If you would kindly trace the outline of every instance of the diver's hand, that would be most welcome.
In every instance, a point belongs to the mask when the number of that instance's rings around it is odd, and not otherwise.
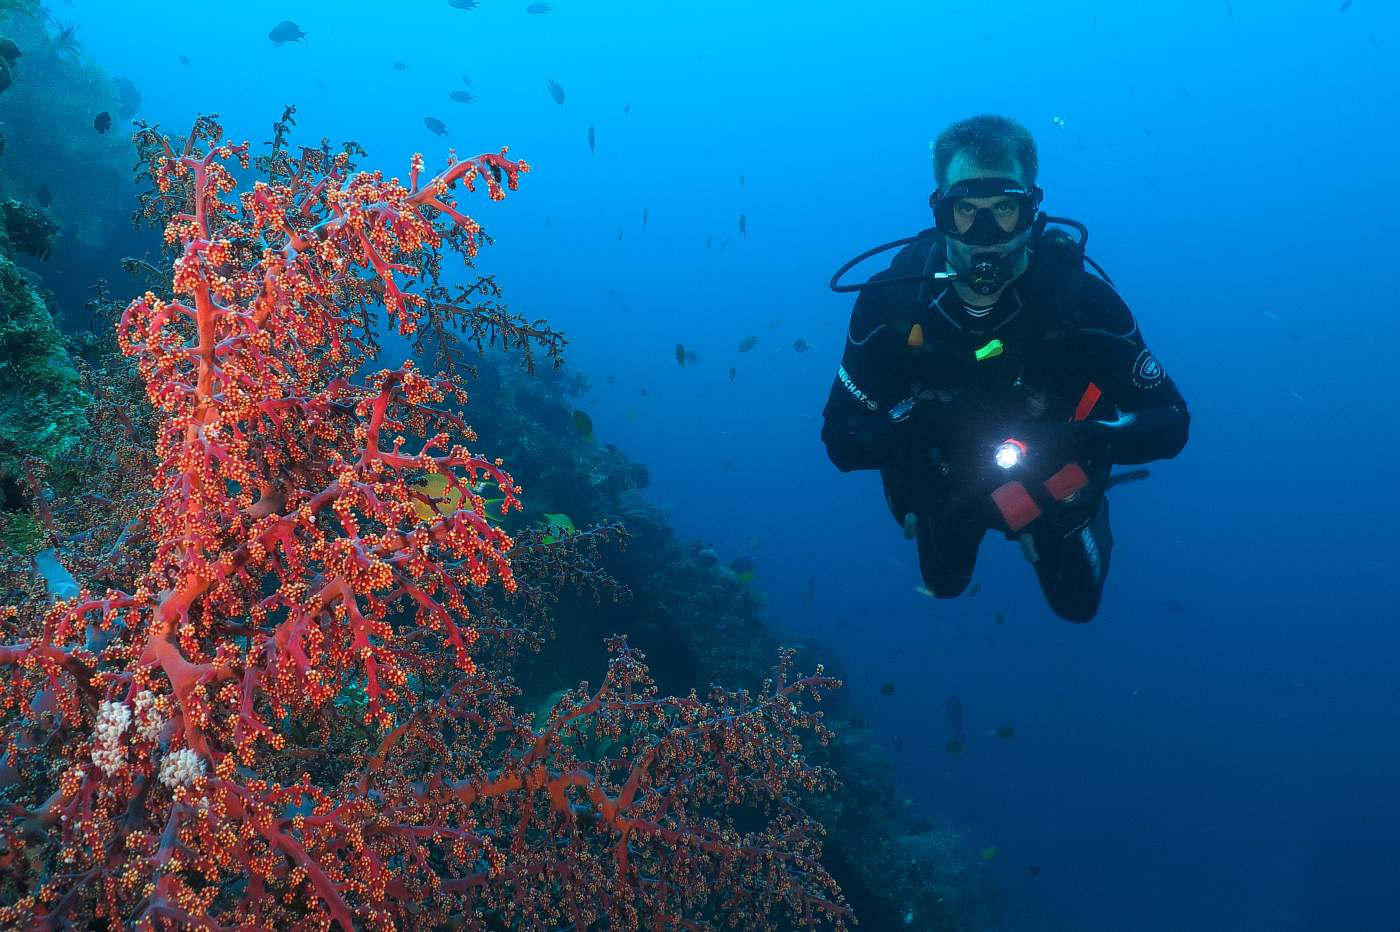
[[[1092,446],[1087,435],[1082,429],[1082,422],[1060,421],[1031,421],[1022,423],[1009,432],[1008,437],[1019,441],[1026,446],[1026,465],[1038,471],[1052,473],[1068,463],[1088,457]]]

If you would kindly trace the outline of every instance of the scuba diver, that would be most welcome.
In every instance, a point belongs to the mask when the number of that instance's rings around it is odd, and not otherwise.
[[[1089,235],[1082,223],[1041,213],[1037,147],[1027,128],[1001,115],[979,115],[954,123],[931,145],[937,189],[929,199],[935,226],[917,235],[867,251],[842,267],[830,281],[835,292],[858,292],[840,365],[824,410],[822,435],[829,457],[840,470],[879,469],[890,511],[916,545],[924,585],[936,598],[956,598],[969,584],[983,536],[994,528],[1019,541],[1053,612],[1069,621],[1088,622],[1098,610],[1113,548],[1106,491],[1117,482],[1146,477],[1146,469],[1112,477],[1112,467],[1175,457],[1188,441],[1189,413],[1180,392],[1146,344],[1133,316],[1102,269],[1083,253]],[[840,284],[840,278],[861,261],[900,246],[888,269],[859,284]]]

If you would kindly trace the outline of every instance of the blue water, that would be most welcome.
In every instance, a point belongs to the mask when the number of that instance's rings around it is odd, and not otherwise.
[[[262,142],[284,103],[298,104],[299,141],[356,139],[372,153],[363,163],[402,174],[415,150],[436,165],[450,143],[468,155],[506,145],[535,169],[503,205],[474,205],[498,243],[483,256],[518,312],[548,318],[571,336],[570,362],[595,384],[584,400],[600,436],[646,464],[681,533],[710,540],[726,559],[750,548],[775,623],[839,643],[850,664],[849,688],[889,747],[901,791],[933,815],[959,824],[978,848],[994,846],[1007,930],[1400,930],[1393,893],[1400,862],[1397,522],[1397,289],[1394,260],[1400,163],[1400,15],[1394,3],[1238,0],[1163,4],[1070,2],[569,2],[547,15],[526,15],[524,0],[487,0],[468,13],[435,0],[377,3],[112,4],[75,0],[54,10],[78,23],[89,56],[142,88],[142,117],[181,132],[198,111],[219,111],[232,136]],[[1192,440],[1182,456],[1113,495],[1116,550],[1102,612],[1090,626],[1071,626],[1050,615],[1017,548],[989,534],[977,573],[980,595],[939,603],[918,594],[915,555],[885,511],[874,474],[838,475],[817,436],[850,305],[824,283],[848,255],[928,225],[929,143],[949,121],[987,110],[1019,118],[1038,135],[1048,210],[1089,224],[1091,254],[1108,269],[1192,408]],[[967,707],[968,750],[949,756],[944,701],[955,694]],[[282,18],[298,22],[309,41],[273,48],[266,34]],[[479,100],[465,106],[447,99],[466,73]],[[699,353],[699,365],[676,366],[677,341]],[[451,141],[427,132],[425,115],[445,121]],[[562,108],[545,90],[551,76],[567,90]],[[986,734],[1004,723],[1018,730],[1010,742]]]

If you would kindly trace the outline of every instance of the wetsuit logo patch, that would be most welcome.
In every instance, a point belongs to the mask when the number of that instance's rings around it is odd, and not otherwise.
[[[838,370],[838,377],[842,384],[854,398],[871,411],[878,411],[878,404],[857,387],[842,365]]]
[[[1134,364],[1132,372],[1132,379],[1139,388],[1149,388],[1153,387],[1162,381],[1165,375],[1164,370],[1149,350],[1144,349],[1138,356]]]

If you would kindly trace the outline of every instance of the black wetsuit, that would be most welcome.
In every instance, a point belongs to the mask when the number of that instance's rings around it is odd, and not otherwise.
[[[1105,493],[1112,464],[1136,464],[1175,456],[1186,443],[1190,416],[1180,393],[1146,346],[1131,312],[1109,284],[1085,270],[1078,250],[1050,234],[1032,246],[1029,266],[983,317],[970,313],[952,286],[926,280],[865,288],[856,300],[842,360],[824,412],[823,438],[832,461],[840,470],[880,469],[889,506],[897,521],[913,515],[922,577],[937,597],[957,597],[969,583],[985,531],[996,528],[1020,539],[1053,611],[1068,620],[1087,621],[1097,612],[1112,547]],[[1054,502],[1015,536],[990,496],[1008,478],[990,459],[998,442],[1039,433],[1066,439],[1063,453],[1038,451],[1037,478],[1044,478],[1071,460],[1081,464],[1090,485],[1064,502]],[[874,281],[945,270],[943,238],[932,234],[905,247]],[[1069,425],[1091,382],[1102,393],[1084,421]],[[979,362],[974,351],[1000,339],[1003,352]]]

